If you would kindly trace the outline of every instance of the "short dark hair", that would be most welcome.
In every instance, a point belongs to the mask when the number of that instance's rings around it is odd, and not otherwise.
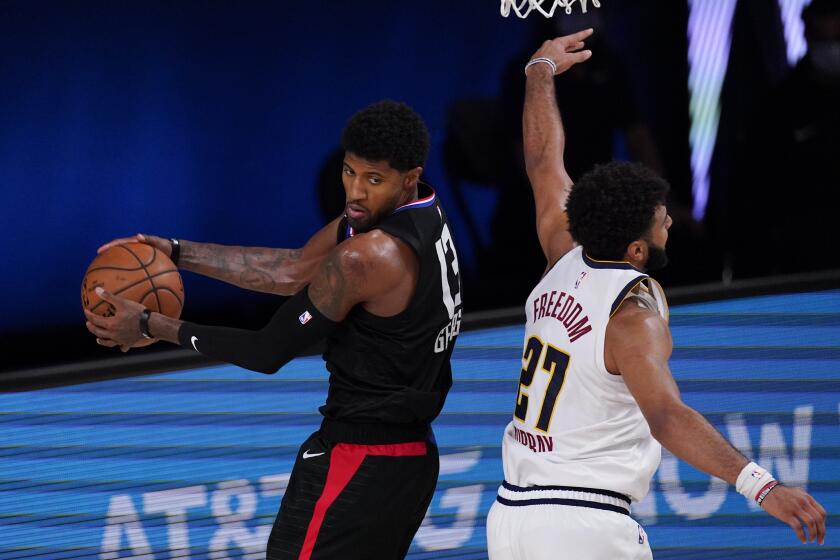
[[[628,244],[643,237],[649,232],[657,206],[665,204],[669,187],[668,183],[642,164],[614,161],[607,164],[599,165],[581,177],[571,190],[567,202],[567,210],[570,233],[591,258],[602,260],[623,260]]]
[[[342,136],[342,145],[344,150],[364,159],[375,161],[387,161],[391,167],[403,172],[424,165],[429,151],[429,133],[421,117],[406,104],[390,100],[383,100],[366,107],[352,116],[345,127]]]

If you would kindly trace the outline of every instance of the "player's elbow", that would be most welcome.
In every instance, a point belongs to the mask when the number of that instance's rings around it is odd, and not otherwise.
[[[311,281],[313,276],[317,270],[318,261],[309,260],[303,261],[304,260],[290,263],[273,271],[272,276],[273,293],[283,296],[292,296],[296,294],[306,287]]]
[[[279,370],[284,364],[280,364],[273,362],[260,362],[251,364],[248,369],[264,374],[268,375],[272,375],[278,372]]]
[[[250,370],[269,375],[275,374],[286,365],[297,357],[301,349],[292,347],[290,343],[284,343],[282,347],[272,348],[253,358],[245,367]]]
[[[295,268],[295,269],[279,271],[275,273],[272,284],[274,288],[271,292],[277,295],[289,297],[295,295],[309,284],[312,274],[306,274],[305,271]]]
[[[293,359],[296,355],[294,350],[288,342],[280,341],[267,329],[262,329],[252,341],[250,349],[250,359],[246,366],[250,370],[269,375],[277,373],[280,369]]]
[[[667,423],[658,415],[652,418],[648,418],[647,422],[651,433],[652,437],[661,443],[663,443],[663,438],[667,439],[666,435],[667,429]]]
[[[284,353],[281,355],[274,355],[253,363],[250,365],[249,369],[268,375],[272,375],[276,373],[294,358],[294,355],[289,353]]]
[[[669,442],[675,437],[679,437],[680,431],[680,427],[684,421],[684,416],[692,410],[679,399],[670,399],[662,403],[653,410],[645,411],[645,416],[652,435],[655,439],[667,447]]]
[[[277,295],[289,297],[294,295],[304,288],[309,283],[300,279],[293,280],[285,279],[280,279],[275,284],[277,288],[274,293]]]
[[[532,185],[536,183],[543,183],[548,182],[559,176],[562,169],[562,166],[559,161],[548,158],[542,153],[537,154],[532,154],[525,158],[527,175]]]

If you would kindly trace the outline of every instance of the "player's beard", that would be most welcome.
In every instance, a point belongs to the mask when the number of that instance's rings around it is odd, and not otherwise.
[[[347,224],[355,230],[355,232],[360,233],[366,232],[369,228],[370,224],[370,218],[362,221],[358,221],[350,217],[345,214]]]
[[[374,228],[382,218],[383,213],[374,214],[368,211],[367,217],[360,221],[351,218],[347,215],[347,223],[358,233],[364,233]]]
[[[376,213],[373,212],[366,208],[367,212],[366,218],[360,221],[350,218],[345,211],[345,215],[347,218],[347,223],[358,233],[363,233],[372,229],[385,217],[394,212],[398,205],[398,199],[396,198],[388,206]]]
[[[647,271],[659,270],[665,267],[668,263],[668,259],[666,251],[664,247],[658,247],[649,242],[648,243],[648,259],[644,269]]]

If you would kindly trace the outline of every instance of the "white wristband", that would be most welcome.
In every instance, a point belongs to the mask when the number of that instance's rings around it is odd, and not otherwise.
[[[767,471],[754,462],[750,462],[743,468],[738,477],[736,483],[736,490],[750,500],[757,501],[760,503],[759,498],[766,487],[776,482],[776,479]]]
[[[525,65],[525,70],[527,74],[527,68],[535,64],[544,63],[550,66],[552,70],[552,74],[556,74],[557,67],[554,61],[549,58],[545,57],[537,57],[532,59]]]

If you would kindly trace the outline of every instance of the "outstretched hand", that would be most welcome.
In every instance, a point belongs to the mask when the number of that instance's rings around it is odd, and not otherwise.
[[[796,533],[799,539],[803,544],[813,541],[823,545],[826,531],[826,510],[807,493],[800,489],[782,485],[778,485],[766,496],[761,505],[769,514],[790,526]],[[807,535],[804,529],[807,528]]]
[[[171,257],[171,244],[169,240],[160,237],[138,233],[133,236],[115,239],[101,246],[97,250],[98,254],[103,252],[115,246],[131,243],[141,243],[149,245],[162,252],[169,257]]]
[[[531,59],[542,57],[552,60],[556,66],[555,75],[562,74],[574,65],[588,60],[592,55],[591,50],[583,50],[585,45],[584,41],[593,34],[593,29],[589,28],[569,35],[546,41],[533,55]],[[530,74],[536,67],[540,67],[543,72],[547,64],[537,64],[526,69],[526,74]]]
[[[113,315],[107,317],[98,315],[86,309],[85,314],[87,319],[86,326],[89,331],[96,336],[97,343],[103,346],[110,347],[119,346],[123,352],[127,352],[130,348],[146,346],[157,341],[156,339],[147,339],[140,333],[140,315],[144,308],[142,304],[113,295],[101,288],[97,288],[96,292],[103,300],[107,302],[114,311]]]

